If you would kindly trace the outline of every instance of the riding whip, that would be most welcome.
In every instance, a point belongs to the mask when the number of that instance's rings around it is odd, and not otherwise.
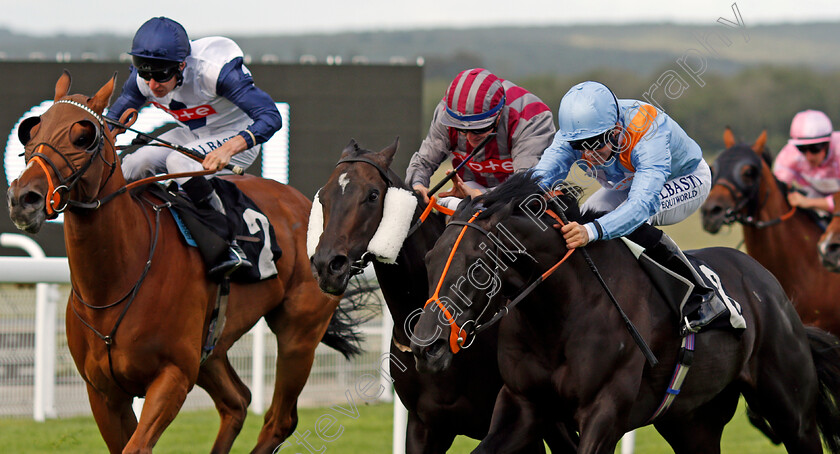
[[[496,136],[496,133],[490,133],[479,143],[471,153],[448,174],[428,192],[428,196],[430,197],[439,190],[440,190],[442,186],[452,179],[461,168],[484,148],[487,142]]]
[[[618,311],[625,324],[626,328],[640,349],[650,365],[654,367],[658,365],[658,360],[646,342],[632,322],[620,306],[617,300],[603,279],[587,250],[581,246],[580,251],[589,267],[599,282]],[[563,210],[555,200],[551,198],[551,202],[558,206],[557,213],[564,222],[569,222]]]
[[[461,168],[483,149],[487,142],[496,136],[496,133],[490,133],[475,147],[471,153],[426,194],[431,198],[441,187],[453,178]],[[421,216],[408,231],[406,237],[410,236],[421,226],[425,219],[425,216]]]
[[[204,159],[204,156],[197,152],[189,148],[176,144],[172,143],[160,138],[151,136],[121,123],[118,121],[105,117],[104,120],[108,123],[122,129],[128,130],[138,134],[138,138],[148,141],[155,141],[159,142],[163,145],[188,156],[197,160],[200,162]],[[241,175],[244,173],[244,169],[237,165],[231,164],[227,164],[224,168],[229,170],[237,175]]]

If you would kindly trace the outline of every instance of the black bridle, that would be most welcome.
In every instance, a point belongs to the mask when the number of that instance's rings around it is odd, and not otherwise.
[[[374,161],[370,159],[362,157],[347,157],[339,160],[336,164],[336,168],[341,164],[358,162],[365,163],[374,167],[382,177],[386,184],[386,190],[392,187],[399,187],[384,168]],[[368,265],[373,262],[375,258],[369,251],[365,251],[358,260],[353,261],[350,263],[351,275],[356,275],[361,274]],[[384,202],[384,195],[383,197],[383,204]]]

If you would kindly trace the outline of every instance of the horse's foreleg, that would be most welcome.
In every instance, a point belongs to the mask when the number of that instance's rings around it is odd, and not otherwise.
[[[110,453],[121,453],[124,447],[128,442],[136,428],[137,422],[131,406],[132,399],[127,396],[125,398],[107,397],[88,384],[87,389],[89,400],[95,421]]]
[[[406,443],[406,454],[426,454],[447,452],[451,446],[456,435],[454,431],[455,427],[433,430],[426,424],[422,421],[416,413],[409,413],[407,422]]]
[[[221,352],[218,348],[202,366],[197,383],[201,387],[206,390],[213,400],[221,419],[220,427],[211,453],[225,453],[229,452],[237,435],[241,430],[247,415],[247,409],[251,399],[251,394],[247,386],[243,383],[230,364],[225,352]]]
[[[576,418],[579,422],[580,439],[578,452],[590,454],[601,453],[611,453],[615,451],[618,442],[623,435],[626,423],[622,423],[618,416],[624,408],[629,407],[628,396],[632,395],[628,392],[621,393],[616,391],[616,386],[604,386],[601,393],[593,398],[593,402],[582,406],[578,409]]]
[[[152,449],[164,431],[176,416],[186,397],[191,383],[184,371],[173,365],[168,365],[162,369],[160,373],[152,382],[147,390],[144,405],[138,426],[122,453],[151,453]]]
[[[515,394],[505,385],[498,394],[488,434],[472,453],[544,453],[544,447],[539,431],[539,423],[536,411],[533,405],[522,397]]]
[[[325,332],[330,319],[338,301],[325,296],[314,284],[287,296],[282,305],[266,317],[269,326],[277,337],[277,352],[275,386],[271,405],[265,416],[264,421],[254,453],[272,453],[287,438],[292,434],[298,422],[297,409],[297,399],[307,381],[314,358],[315,350]]]

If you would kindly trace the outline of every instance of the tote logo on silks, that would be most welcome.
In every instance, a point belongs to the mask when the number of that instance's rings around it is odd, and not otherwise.
[[[152,101],[151,104],[165,111],[174,117],[177,121],[186,122],[193,120],[200,119],[216,113],[212,106],[208,105],[203,105],[193,108],[187,108],[172,110],[157,102]]]
[[[473,160],[467,163],[467,165],[473,172],[480,173],[495,173],[499,172],[510,173],[514,171],[513,163],[512,159],[491,159],[493,158],[482,161],[477,161]],[[453,151],[453,165],[456,166],[466,158],[469,154]]]

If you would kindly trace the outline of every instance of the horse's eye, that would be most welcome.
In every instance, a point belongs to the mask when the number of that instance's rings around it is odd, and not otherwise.
[[[757,177],[758,175],[758,170],[754,167],[750,166],[745,168],[742,173],[744,177],[753,179]]]
[[[379,199],[380,194],[379,190],[375,189],[369,193],[368,197],[368,201],[373,202]]]
[[[73,145],[84,150],[93,151],[97,144],[98,134],[98,130],[92,122],[84,120],[74,124],[70,131],[70,137]]]

